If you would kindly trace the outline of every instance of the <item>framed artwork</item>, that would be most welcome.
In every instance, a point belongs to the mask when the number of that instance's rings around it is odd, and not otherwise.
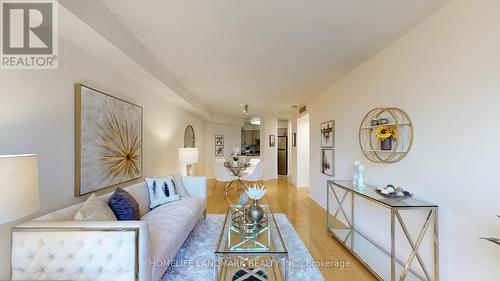
[[[331,120],[321,124],[321,147],[334,147],[335,129],[334,131],[335,121]]]
[[[330,176],[334,176],[335,167],[334,166],[334,150],[332,149],[322,149],[321,158],[321,171],[322,173]]]
[[[75,84],[75,196],[81,196],[102,189],[143,177],[142,157],[143,108],[139,106],[91,88],[81,84]]]
[[[296,133],[292,133],[292,146],[295,147],[296,147]]]
[[[269,135],[269,146],[271,147],[275,147],[276,143],[275,135]]]
[[[224,156],[224,136],[222,135],[215,135],[215,156]]]

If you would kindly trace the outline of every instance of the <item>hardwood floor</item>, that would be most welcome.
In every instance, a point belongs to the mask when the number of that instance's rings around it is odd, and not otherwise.
[[[263,200],[263,204],[269,204],[274,213],[284,213],[293,225],[296,231],[308,249],[313,258],[316,262],[323,261],[338,265],[336,266],[320,266],[319,268],[326,280],[345,281],[355,281],[378,280],[359,262],[339,243],[327,233],[326,226],[326,216],[325,211],[321,207],[308,197],[308,188],[302,188],[299,189],[288,183],[287,179],[285,177],[274,180],[265,182],[266,189],[268,190]],[[212,195],[214,184],[214,180],[209,180],[208,187],[208,201],[207,212],[214,214],[225,214],[229,203],[237,203],[241,190],[236,191],[236,186],[234,183],[227,198],[224,197],[224,183],[217,183],[214,196]],[[337,264],[342,262],[344,266]]]

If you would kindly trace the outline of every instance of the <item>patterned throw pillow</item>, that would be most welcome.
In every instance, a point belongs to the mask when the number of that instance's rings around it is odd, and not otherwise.
[[[174,179],[171,175],[166,177],[146,177],[145,180],[148,187],[150,203],[150,208],[152,209],[158,206],[174,201],[181,199],[175,187]]]
[[[105,201],[100,198],[96,197],[95,194],[92,194],[83,205],[81,209],[75,214],[74,220],[83,221],[116,221],[116,218],[113,212]]]
[[[138,203],[131,194],[121,188],[117,188],[112,195],[108,200],[108,204],[118,220],[140,220],[140,216],[139,205]]]

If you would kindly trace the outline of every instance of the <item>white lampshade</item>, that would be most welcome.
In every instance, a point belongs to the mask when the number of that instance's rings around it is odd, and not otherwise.
[[[0,156],[0,225],[12,221],[16,220],[31,214],[39,210],[40,206],[39,199],[39,184],[38,173],[37,156],[33,154],[25,155],[12,155]]]
[[[183,164],[193,164],[198,162],[198,149],[196,148],[179,148],[179,162]]]

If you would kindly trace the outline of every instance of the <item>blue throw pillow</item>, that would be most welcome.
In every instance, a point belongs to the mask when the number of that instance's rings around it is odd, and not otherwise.
[[[108,200],[108,204],[118,220],[140,220],[140,216],[139,205],[137,201],[133,197],[131,194],[121,188],[117,188],[113,194]]]

